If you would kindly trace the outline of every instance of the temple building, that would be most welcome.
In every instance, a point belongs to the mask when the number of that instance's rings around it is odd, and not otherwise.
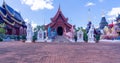
[[[57,35],[63,35],[64,32],[70,32],[70,31],[72,27],[72,25],[68,23],[68,18],[65,17],[62,12],[60,7],[60,5],[56,14],[52,19],[51,17],[51,23],[47,24],[45,28],[47,29],[49,27],[52,29],[57,31]]]
[[[100,21],[99,27],[101,30],[104,29],[105,26],[108,26],[108,22],[106,20],[105,16],[102,16],[101,23]]]
[[[116,25],[118,25],[119,29],[117,31],[119,34],[120,36],[120,13],[116,19],[116,23],[117,21]]]
[[[9,35],[21,35],[26,34],[26,31],[27,27],[25,23],[25,22],[21,16],[21,14],[16,11],[8,5],[7,5],[5,1],[4,1],[2,6],[0,8],[0,24],[4,24],[5,25],[4,28],[6,30],[6,34]]]
[[[117,23],[117,24],[119,27],[120,29],[120,13],[116,19]]]

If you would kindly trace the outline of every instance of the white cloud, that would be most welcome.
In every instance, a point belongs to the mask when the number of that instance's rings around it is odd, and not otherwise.
[[[108,20],[111,20],[109,21],[114,20],[115,20],[115,19],[118,15],[119,13],[120,15],[120,7],[115,7],[117,8],[112,8],[112,10],[107,13],[108,17],[109,17]]]
[[[33,29],[38,25],[32,21],[31,26],[32,24]]]
[[[118,8],[112,8],[112,10],[108,12],[109,17],[110,16],[114,16],[119,14],[120,12],[120,7],[116,7]]]
[[[54,8],[53,4],[53,0],[21,0],[22,4],[26,4],[26,5],[30,6],[31,10],[38,10],[49,9],[53,9]]]
[[[85,6],[88,6],[86,7],[90,6],[94,6],[96,4],[92,2],[88,2]]]
[[[29,23],[29,20],[26,18],[23,20],[27,23]]]
[[[31,24],[34,30],[34,28],[38,25],[36,23],[32,21]],[[30,22],[29,19],[25,18],[27,19],[24,19],[26,23],[29,23]]]

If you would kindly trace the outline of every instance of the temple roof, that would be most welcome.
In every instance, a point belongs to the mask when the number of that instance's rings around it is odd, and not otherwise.
[[[12,16],[19,21],[24,21],[20,14],[21,13],[19,13],[13,9],[8,5],[6,3],[5,7]]]
[[[116,20],[117,22],[120,18],[120,14],[118,14],[118,18],[117,16]]]
[[[3,21],[9,24],[12,24],[12,27],[14,22],[16,25],[16,23],[26,27],[25,21],[23,19],[20,13],[16,11],[8,5],[4,2],[6,1],[4,1],[2,7],[0,7],[0,20],[3,19],[2,21]]]
[[[9,22],[13,23],[14,22],[11,18],[11,17],[7,15],[7,18],[6,18]]]
[[[60,7],[60,5],[56,14],[53,18],[50,19],[53,21],[57,21],[57,20],[59,17],[60,15],[66,23],[68,20],[68,18],[65,18],[65,17],[62,12]]]
[[[61,25],[64,25],[69,28],[71,28],[73,26],[67,22],[68,20],[68,18],[65,18],[65,17],[62,12],[60,6],[59,6],[58,10],[54,17],[52,18],[51,19],[51,24],[50,22],[47,26],[46,24],[46,28],[50,27],[49,26],[53,28],[56,28],[54,27],[59,25],[57,24]]]
[[[16,11],[11,7],[4,2],[3,4],[3,8],[7,9],[6,10],[11,16],[12,17],[18,21],[23,22],[24,22],[23,17],[22,19],[21,14]]]
[[[108,22],[106,20],[105,16],[103,16],[99,25],[100,27],[100,29],[102,29],[106,26],[108,26]]]
[[[105,17],[102,17],[100,24],[108,23],[107,22]]]
[[[0,8],[0,12],[5,15],[7,14],[5,9],[1,7]]]
[[[4,22],[1,16],[0,17],[0,23],[4,23]]]

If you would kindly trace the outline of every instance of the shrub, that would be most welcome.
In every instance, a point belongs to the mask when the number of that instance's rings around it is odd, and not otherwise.
[[[85,42],[88,42],[88,37],[86,32],[84,32],[83,39]]]
[[[4,28],[0,28],[0,34],[5,34],[5,32],[6,32]]]
[[[96,39],[96,43],[98,43],[100,39],[100,35],[96,35],[95,37]]]
[[[34,43],[37,39],[37,32],[34,32],[34,34],[32,38],[32,39]]]
[[[0,42],[4,41],[3,40],[0,36]]]
[[[37,36],[35,34],[33,37],[33,41],[34,43],[37,39]]]
[[[22,40],[26,40],[26,35],[22,35],[22,39],[21,37]]]
[[[20,36],[18,34],[17,38],[18,42],[20,40]]]

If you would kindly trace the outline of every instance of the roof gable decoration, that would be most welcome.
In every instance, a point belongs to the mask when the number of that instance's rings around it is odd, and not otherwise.
[[[67,22],[68,20],[68,18],[65,18],[65,17],[62,12],[60,7],[60,5],[56,14],[52,19],[51,17],[51,21],[54,21],[52,22],[57,21],[57,19],[61,16],[64,21]]]

